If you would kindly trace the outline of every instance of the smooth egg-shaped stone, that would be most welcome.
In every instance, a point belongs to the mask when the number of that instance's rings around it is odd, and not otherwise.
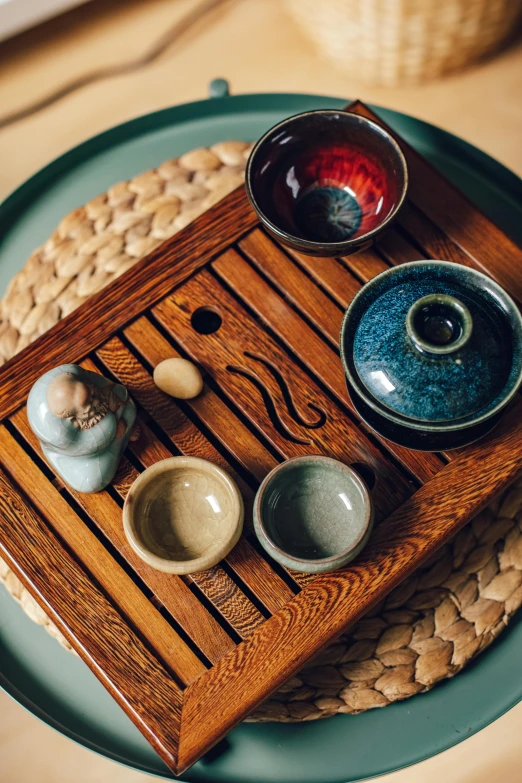
[[[203,380],[199,369],[191,362],[182,358],[170,358],[161,362],[155,367],[154,374],[154,382],[162,391],[171,396],[180,399],[190,399],[196,397],[201,391],[203,387]]]

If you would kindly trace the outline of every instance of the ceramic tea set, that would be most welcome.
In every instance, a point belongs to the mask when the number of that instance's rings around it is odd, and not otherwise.
[[[498,284],[474,269],[443,261],[414,261],[388,269],[363,286],[346,311],[340,335],[340,352],[350,398],[361,419],[382,437],[409,448],[441,452],[466,445],[492,431],[522,382],[522,319],[514,302]],[[406,197],[408,178],[406,161],[397,142],[376,123],[346,111],[310,111],[283,121],[266,133],[254,147],[247,165],[246,186],[250,201],[268,232],[293,250],[317,256],[344,256],[366,247],[393,219]],[[373,520],[372,500],[364,482],[353,468],[324,456],[309,455],[288,460],[275,468],[260,485],[253,508],[255,533],[267,553],[287,568],[314,573],[341,568],[359,553],[370,536]],[[130,488],[123,510],[124,531],[131,546],[151,567],[171,573],[190,573],[206,569],[227,555],[241,535],[244,515],[242,495],[232,478],[218,466],[195,457],[172,457],[145,470]],[[135,426],[136,409],[125,388],[75,365],[64,365],[48,372],[35,383],[28,399],[28,418],[48,461],[60,477],[77,492],[98,492],[112,480],[129,440],[140,436]],[[170,359],[155,368],[154,381],[167,395],[187,399],[200,393],[204,383],[197,368],[184,359]]]

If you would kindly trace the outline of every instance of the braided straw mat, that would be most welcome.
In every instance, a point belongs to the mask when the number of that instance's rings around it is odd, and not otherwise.
[[[434,684],[459,672],[473,657],[486,648],[505,627],[522,602],[522,477],[484,510],[426,564],[406,580],[381,603],[252,714],[252,720],[298,721],[327,717],[337,713],[354,713],[382,706],[430,689]],[[61,319],[224,196],[241,182],[249,148],[244,142],[230,141],[190,152],[118,185],[66,216],[47,242],[32,253],[24,268],[11,282],[0,309],[0,364],[4,362]],[[0,559],[0,578],[31,619],[45,627],[65,648],[71,647],[10,570]]]

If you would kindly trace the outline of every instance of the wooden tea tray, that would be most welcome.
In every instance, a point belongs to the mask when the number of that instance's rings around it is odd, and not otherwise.
[[[363,283],[390,265],[421,258],[443,258],[482,269],[522,300],[522,251],[404,142],[411,180],[408,200],[395,224],[372,249],[344,259],[312,258],[285,251],[262,231],[241,187],[24,350],[0,370],[0,553],[171,769],[179,775],[271,693],[411,572],[517,474],[522,453],[522,415],[517,403],[492,436],[476,445],[445,455],[412,452],[380,439],[359,421],[348,398],[336,344],[344,308]],[[332,574],[315,577],[284,571],[261,550],[251,531],[251,505],[257,483],[282,459],[308,453],[324,453],[357,467],[373,487],[378,524],[365,551],[349,566]],[[200,456],[220,464],[236,478],[246,502],[246,533],[224,562],[201,574],[181,578],[151,570],[132,552],[123,534],[121,509],[126,493],[139,472],[158,460],[179,453]],[[26,420],[25,403],[32,384],[42,373],[64,362],[77,362],[125,384],[139,407],[142,437],[130,446],[111,487],[95,495],[79,494],[63,486],[46,464]],[[202,395],[190,402],[176,402],[155,388],[151,372],[158,361],[181,353],[204,367],[207,381]],[[221,316],[220,328],[206,335],[209,312]],[[356,102],[349,110],[374,118],[365,106]]]

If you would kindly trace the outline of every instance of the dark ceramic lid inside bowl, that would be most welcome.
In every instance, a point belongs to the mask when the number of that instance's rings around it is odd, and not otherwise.
[[[420,422],[447,422],[463,419],[493,407],[509,380],[513,364],[513,342],[511,325],[502,304],[480,279],[470,282],[468,269],[451,264],[427,263],[403,265],[404,274],[384,274],[372,287],[372,294],[354,316],[353,333],[353,365],[360,381],[375,401],[396,414]]]

